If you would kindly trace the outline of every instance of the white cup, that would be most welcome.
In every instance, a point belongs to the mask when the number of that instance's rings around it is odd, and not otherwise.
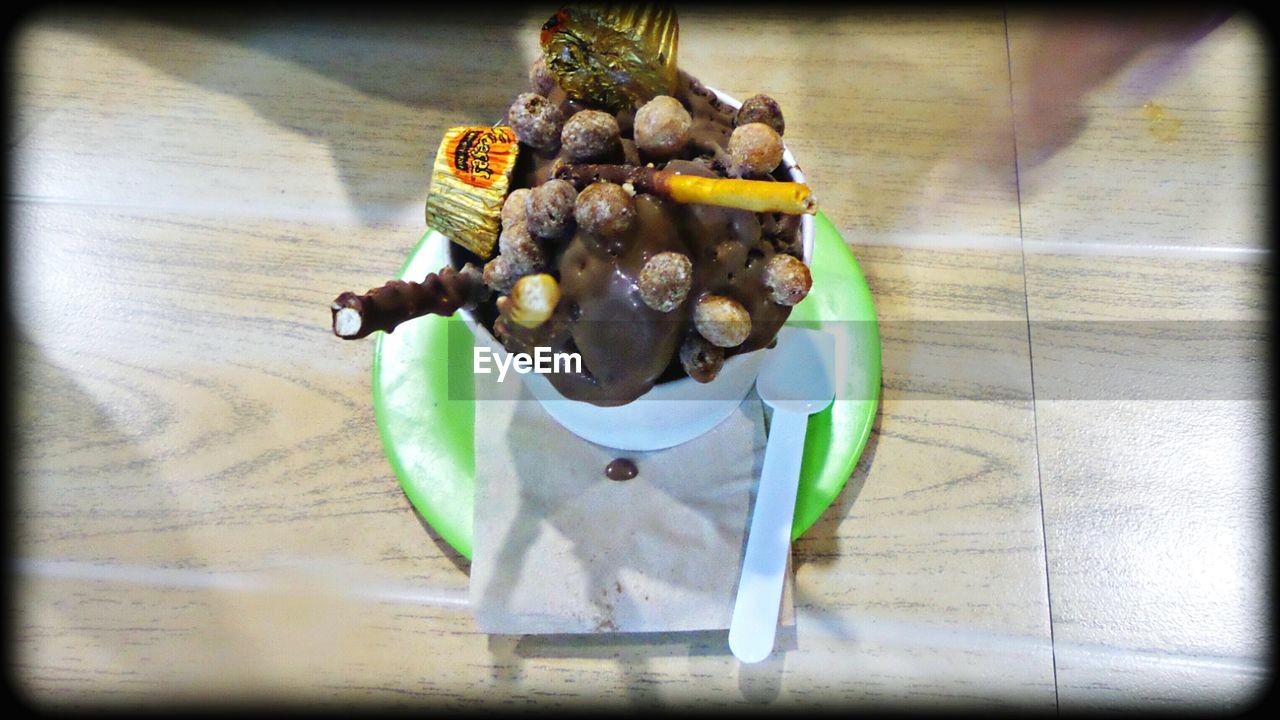
[[[631,451],[651,451],[682,444],[709,431],[732,414],[754,385],[766,349],[728,357],[715,379],[708,383],[700,383],[688,377],[656,385],[639,398],[625,405],[605,407],[563,397],[545,377],[536,373],[520,374],[531,393],[557,422],[581,438],[606,447]],[[506,350],[469,311],[463,310],[458,312],[478,341],[487,343],[495,356],[505,358]],[[806,265],[811,264],[814,239],[814,217],[804,214],[801,219],[802,255]],[[794,182],[804,183],[805,179],[789,150],[784,149],[783,165]],[[741,103],[712,88],[721,101],[735,108]]]

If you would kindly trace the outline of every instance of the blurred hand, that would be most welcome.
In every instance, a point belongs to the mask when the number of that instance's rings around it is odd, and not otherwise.
[[[1067,144],[1080,132],[1087,118],[1082,102],[1092,90],[1110,79],[1142,53],[1155,46],[1166,45],[1176,49],[1190,46],[1226,20],[1231,13],[1214,11],[1172,13],[1151,17],[1098,13],[1085,16],[1055,16],[1042,19],[1033,33],[1029,52],[1014,66],[1015,106],[1020,161],[1036,164]]]

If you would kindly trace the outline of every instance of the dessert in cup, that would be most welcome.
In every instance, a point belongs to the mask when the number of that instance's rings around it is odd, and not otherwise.
[[[652,450],[690,440],[725,419],[751,390],[760,360],[795,305],[809,293],[815,199],[782,139],[786,124],[777,101],[761,93],[739,104],[676,68],[677,26],[673,9],[648,7],[629,10],[565,8],[543,26],[540,57],[530,70],[530,90],[517,95],[499,126],[454,128],[446,133],[435,162],[427,208],[428,224],[450,240],[450,264],[418,282],[394,281],[363,294],[343,293],[332,303],[333,329],[339,337],[356,339],[426,314],[460,314],[477,337],[495,352],[532,355],[539,349],[580,357],[580,363],[548,374],[521,374],[531,392],[558,422],[588,440],[619,449]]]

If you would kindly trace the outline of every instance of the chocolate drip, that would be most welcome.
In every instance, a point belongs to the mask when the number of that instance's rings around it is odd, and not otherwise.
[[[605,469],[605,474],[608,479],[616,481],[622,481],[631,479],[637,476],[638,472],[638,468],[635,462],[626,458],[617,458],[610,462]]]

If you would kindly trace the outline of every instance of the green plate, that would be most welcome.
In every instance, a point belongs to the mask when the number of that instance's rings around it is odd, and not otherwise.
[[[464,557],[471,558],[474,502],[474,400],[449,398],[449,384],[471,376],[470,353],[446,353],[446,347],[470,347],[471,334],[459,317],[428,316],[403,325],[393,333],[378,333],[374,344],[373,393],[376,421],[385,451],[406,496],[436,532]],[[880,342],[872,295],[857,262],[830,221],[820,213],[815,217],[815,240],[812,265],[813,287],[808,297],[794,308],[788,324],[829,331],[837,337],[837,395],[831,407],[809,419],[793,529],[793,539],[808,530],[844,487],[864,447],[878,407],[881,379]],[[398,277],[416,281],[448,263],[448,240],[429,231],[412,251]]]

